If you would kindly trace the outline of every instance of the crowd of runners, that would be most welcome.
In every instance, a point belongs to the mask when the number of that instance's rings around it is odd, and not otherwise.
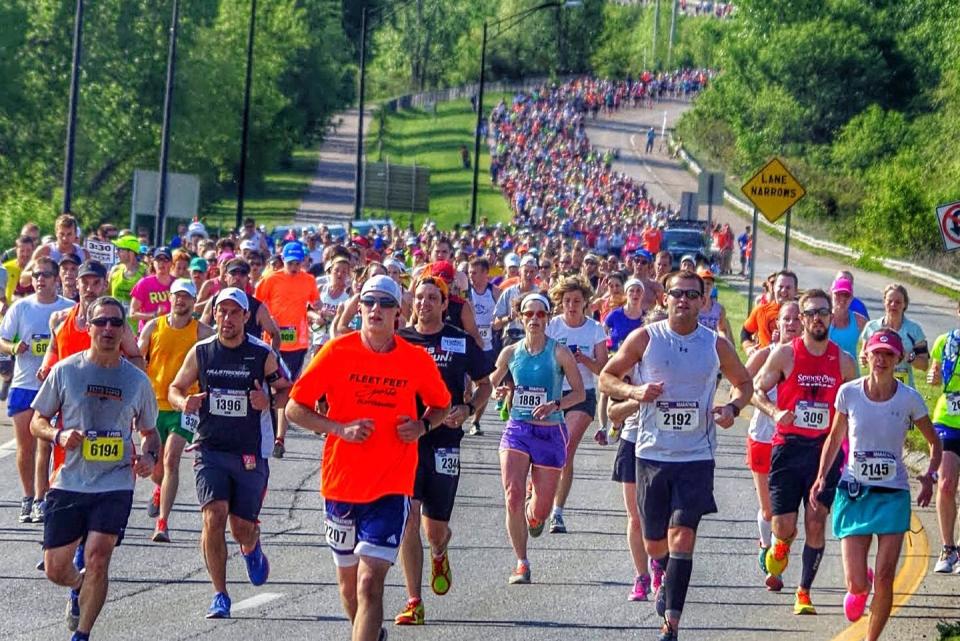
[[[826,547],[826,519],[841,542],[846,589],[843,612],[853,622],[870,606],[868,641],[878,640],[891,610],[893,578],[911,515],[910,473],[902,460],[907,430],[915,425],[929,444],[930,466],[919,478],[918,505],[928,504],[935,490],[944,548],[936,572],[960,571],[954,531],[960,454],[960,328],[929,342],[908,315],[908,291],[891,283],[873,320],[854,294],[853,276],[841,271],[831,283],[804,282],[790,270],[777,273],[736,336],[719,301],[710,262],[661,249],[662,228],[675,214],[591,151],[582,126],[595,81],[577,81],[524,95],[493,110],[491,144],[499,168],[494,176],[515,209],[512,224],[442,230],[430,222],[415,232],[387,226],[339,239],[329,229],[272,239],[250,219],[237,231],[214,240],[198,221],[184,227],[169,246],[148,248],[132,230],[97,230],[116,250],[100,262],[87,254],[75,218],[61,215],[50,239],[28,224],[8,254],[0,348],[8,359],[2,392],[15,428],[22,499],[20,522],[43,524],[43,568],[51,582],[68,589],[65,617],[75,641],[87,640],[106,599],[110,560],[131,516],[135,475],[155,487],[146,507],[157,545],[184,538],[170,519],[180,486],[180,458],[191,455],[202,522],[200,545],[214,593],[207,618],[230,618],[226,530],[237,540],[251,584],[262,585],[270,579],[270,562],[260,540],[260,513],[272,465],[282,465],[288,429],[305,429],[324,436],[320,473],[326,538],[354,641],[385,640],[383,586],[391,566],[401,561],[408,599],[395,616],[396,625],[420,625],[427,619],[422,588],[425,560],[432,593],[440,597],[453,588],[454,514],[463,438],[498,431],[506,531],[515,559],[503,559],[505,584],[530,584],[535,578],[530,539],[586,527],[563,513],[575,478],[577,449],[587,433],[611,450],[612,479],[622,486],[633,601],[652,601],[662,622],[661,641],[677,639],[692,573],[698,525],[718,508],[713,495],[717,430],[730,428],[749,405],[753,406],[744,452],[757,492],[757,588],[778,591],[796,581],[794,613],[816,614],[811,590]],[[932,413],[914,387],[916,375],[941,389]],[[786,574],[792,551],[800,558],[797,578]],[[491,424],[487,403],[496,403],[503,424]],[[803,550],[792,550],[803,514]]]

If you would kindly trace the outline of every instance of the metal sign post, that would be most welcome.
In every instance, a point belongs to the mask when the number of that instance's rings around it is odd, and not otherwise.
[[[785,270],[788,268],[789,256],[790,239],[792,208],[787,210],[786,216],[783,261],[783,269]]]
[[[752,311],[754,302],[755,278],[757,247],[758,210],[755,206],[753,209],[753,218],[750,261],[750,270],[748,296],[748,302],[747,317]]]

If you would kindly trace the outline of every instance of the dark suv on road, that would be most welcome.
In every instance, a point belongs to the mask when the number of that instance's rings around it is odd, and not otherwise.
[[[694,227],[671,227],[664,230],[661,244],[661,248],[670,251],[672,259],[672,268],[678,270],[682,256],[689,254],[694,256],[697,261],[704,261],[710,264],[709,250],[706,244],[704,230]]]

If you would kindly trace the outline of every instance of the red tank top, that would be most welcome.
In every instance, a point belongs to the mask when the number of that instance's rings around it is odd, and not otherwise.
[[[76,304],[69,312],[55,336],[58,360],[61,360],[67,357],[90,348],[91,342],[88,332],[77,329],[76,324],[77,315],[80,309],[80,304]]]
[[[833,341],[828,342],[827,351],[821,356],[812,355],[806,348],[801,337],[793,339],[794,364],[790,375],[777,386],[777,409],[793,411],[796,420],[790,425],[777,424],[773,444],[783,444],[786,435],[795,435],[807,438],[818,438],[826,435],[831,427],[835,410],[834,403],[839,388],[843,381],[840,349]]]

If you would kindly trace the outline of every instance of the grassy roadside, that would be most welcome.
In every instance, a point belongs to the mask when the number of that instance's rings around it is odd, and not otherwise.
[[[728,319],[734,334],[738,335],[747,315],[747,301],[746,296],[739,294],[733,287],[722,280],[718,280],[717,285],[719,296],[718,301],[725,306]],[[914,370],[916,389],[922,394],[931,412],[940,393],[940,389],[927,384],[924,373]],[[908,450],[924,453],[928,452],[928,445],[918,429],[910,429],[907,434],[906,446]],[[745,355],[738,342],[736,347],[741,359],[745,362]],[[934,337],[930,337],[931,346]],[[960,641],[960,636],[955,640]],[[956,632],[960,635],[960,629]]]
[[[367,136],[367,158],[377,160],[381,155],[392,163],[425,165],[430,168],[430,210],[428,214],[415,214],[412,220],[417,228],[426,216],[437,223],[440,228],[449,229],[456,223],[469,223],[473,170],[462,167],[460,159],[461,144],[466,146],[473,160],[473,134],[476,117],[468,100],[437,103],[435,111],[412,109],[387,115],[382,147],[378,144],[380,124],[375,119]],[[510,218],[510,209],[500,192],[489,181],[489,156],[482,144],[480,161],[478,219],[486,216],[490,222],[507,222]],[[365,207],[365,217],[380,217],[386,213],[382,210]],[[410,213],[392,212],[393,219],[408,223]],[[485,98],[486,107],[494,106],[502,96],[495,94]]]
[[[248,187],[244,202],[244,215],[254,217],[258,224],[266,225],[269,230],[274,226],[291,222],[316,170],[319,157],[319,145],[311,148],[296,149],[288,162],[265,175],[262,185],[255,187]],[[236,207],[236,194],[231,194],[211,204],[200,215],[209,229],[232,229],[235,223]]]

